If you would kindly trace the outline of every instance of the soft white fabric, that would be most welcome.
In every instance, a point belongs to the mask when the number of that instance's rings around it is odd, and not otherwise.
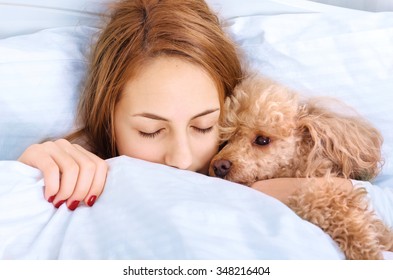
[[[300,219],[290,210],[278,201],[259,192],[227,181],[169,167],[124,157],[118,157],[108,161],[110,165],[110,170],[106,185],[105,193],[92,208],[81,206],[72,212],[64,205],[57,210],[43,198],[43,182],[39,171],[18,162],[0,162],[0,259],[342,259],[342,254],[330,238],[317,227]]]
[[[383,252],[383,256],[384,260],[393,260],[393,252],[388,251],[384,251],[386,252]]]
[[[97,30],[89,27],[66,27],[44,30],[33,34],[11,37],[0,41],[0,160],[8,160],[15,159],[31,144],[40,142],[47,138],[59,138],[71,131],[74,123],[74,116],[82,80],[84,76],[86,65],[85,53],[90,44],[90,37]]]
[[[0,1],[0,39],[12,36],[26,34],[38,31],[43,29],[70,26],[84,26],[97,27],[100,23],[100,15],[104,13],[111,0],[58,0],[54,1],[46,0],[11,0]],[[210,0],[205,1],[214,8],[221,17],[227,18],[260,14],[270,15],[279,14],[313,12],[332,12],[336,13],[347,12],[347,9],[315,3],[310,1],[296,0]]]
[[[93,208],[82,206],[72,213],[64,206],[57,210],[43,199],[41,174],[36,170],[13,161],[29,145],[51,137],[59,137],[72,129],[76,103],[85,69],[85,53],[95,32],[99,13],[107,0],[77,1],[17,0],[11,3],[0,2],[0,38],[9,37],[0,41],[0,258],[45,258],[108,259],[112,258],[165,259],[243,259],[250,258],[287,259],[335,259],[343,257],[332,240],[314,226],[301,220],[281,203],[258,192],[224,181],[124,157],[110,160],[111,167],[105,192]],[[227,30],[240,45],[252,65],[260,71],[308,95],[327,95],[337,97],[353,106],[381,130],[385,139],[383,150],[386,163],[374,186],[367,185],[373,205],[385,219],[391,219],[392,203],[384,202],[385,190],[393,187],[393,114],[390,109],[393,99],[393,13],[370,13],[338,8],[300,0],[243,1],[233,0],[208,0],[210,4],[226,19]],[[26,33],[46,28],[53,28],[30,34]],[[27,35],[10,37],[18,34]]]
[[[105,10],[107,3],[111,0],[22,0],[10,0],[0,1],[0,39],[12,36],[27,34],[45,29],[68,26],[84,26],[97,27],[99,24],[101,12]]]

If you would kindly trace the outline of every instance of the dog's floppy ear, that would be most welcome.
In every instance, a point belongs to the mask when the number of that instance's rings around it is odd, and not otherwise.
[[[306,149],[300,152],[308,154],[305,173],[305,176],[321,176],[325,174],[341,177],[359,180],[369,180],[375,177],[380,171],[382,162],[381,155],[382,136],[379,131],[359,115],[351,116],[342,115],[330,109],[324,107],[314,101],[310,101],[300,110],[298,126],[299,130],[302,135],[303,142],[300,149]]]

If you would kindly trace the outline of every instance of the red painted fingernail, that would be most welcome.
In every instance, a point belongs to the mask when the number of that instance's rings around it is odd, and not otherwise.
[[[90,197],[87,203],[88,205],[88,206],[92,207],[94,204],[97,198],[98,197],[94,195]]]
[[[54,201],[55,197],[55,195],[52,196],[48,198],[48,202],[51,203]]]
[[[57,204],[55,204],[55,207],[58,208],[66,201],[64,200],[60,200],[62,201],[57,202]]]
[[[70,210],[74,211],[78,206],[80,202],[81,201],[76,200],[72,202],[68,207]]]

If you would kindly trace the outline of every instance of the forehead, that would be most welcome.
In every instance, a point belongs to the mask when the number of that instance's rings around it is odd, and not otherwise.
[[[174,57],[162,56],[150,60],[141,68],[139,72],[127,81],[122,92],[120,103],[122,102],[129,106],[129,110],[140,110],[144,108],[154,110],[185,110],[204,109],[214,106],[219,107],[220,101],[217,86],[211,76],[201,67],[184,59]]]

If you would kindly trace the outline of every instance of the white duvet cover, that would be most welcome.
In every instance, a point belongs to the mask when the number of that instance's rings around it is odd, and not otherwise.
[[[110,169],[104,193],[92,208],[81,206],[73,212],[63,206],[57,210],[43,198],[43,181],[39,171],[15,161],[19,154],[29,145],[49,137],[59,137],[72,129],[73,117],[80,84],[86,64],[84,55],[96,30],[90,20],[67,26],[59,26],[36,33],[8,37],[0,40],[0,259],[342,259],[343,255],[332,240],[318,228],[300,219],[280,202],[261,193],[233,183],[138,160],[122,157],[109,160]],[[371,188],[379,188],[369,193],[374,205],[389,220],[392,216],[392,201],[386,200],[393,187],[393,114],[391,108],[393,101],[393,13],[370,13],[337,8],[304,1],[218,1],[209,1],[226,20],[227,30],[239,44],[250,64],[261,72],[297,89],[305,95],[327,95],[336,97],[349,103],[381,130],[385,139],[383,150],[385,165],[382,173]]]
[[[43,182],[39,171],[17,162],[1,162],[0,167],[0,259],[7,259],[340,259],[342,255],[330,238],[315,226],[302,220],[281,203],[261,193],[243,186],[198,174],[125,157],[110,159],[110,170],[106,185],[105,193],[92,208],[85,206],[78,207],[75,211],[69,211],[65,204],[57,210],[43,198]]]

